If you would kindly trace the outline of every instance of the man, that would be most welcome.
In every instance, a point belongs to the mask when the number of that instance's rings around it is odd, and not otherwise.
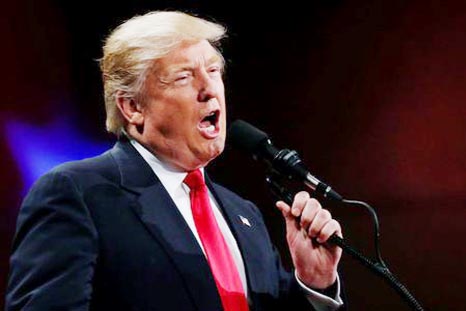
[[[285,272],[271,243],[259,211],[254,205],[208,179],[202,169],[223,151],[226,132],[226,112],[223,79],[223,58],[215,46],[225,34],[224,27],[180,12],[152,12],[129,20],[114,30],[106,40],[101,66],[104,82],[108,130],[120,137],[114,148],[97,157],[60,166],[42,177],[32,188],[21,207],[13,249],[6,310],[273,310],[278,309],[315,310],[334,310],[342,306],[337,270],[341,249],[324,244],[333,233],[341,235],[340,226],[320,204],[304,192],[297,194],[291,207],[281,201],[276,204],[286,220],[287,238],[295,269],[295,275]]]

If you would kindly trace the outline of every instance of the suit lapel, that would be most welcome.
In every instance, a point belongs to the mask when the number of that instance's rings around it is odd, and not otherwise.
[[[137,199],[131,207],[151,234],[157,241],[172,260],[177,270],[184,280],[185,289],[189,292],[194,304],[201,310],[221,310],[221,302],[216,290],[216,286],[206,259],[193,234],[167,192],[150,167],[131,145],[128,141],[117,142],[112,152],[120,170],[121,180],[121,186],[137,195]]]
[[[214,196],[221,209],[224,216],[236,240],[242,256],[246,272],[249,292],[254,291],[254,284],[257,284],[257,279],[262,274],[258,269],[261,265],[261,256],[257,246],[258,241],[255,221],[255,216],[243,206],[238,206],[224,196],[219,195],[218,186],[212,183],[206,173],[206,181],[207,185]],[[246,219],[249,225],[246,224],[244,219]]]

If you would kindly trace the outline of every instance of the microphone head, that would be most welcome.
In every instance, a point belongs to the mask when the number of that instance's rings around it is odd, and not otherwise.
[[[304,165],[296,152],[291,150],[285,149],[279,150],[273,146],[267,134],[247,122],[240,120],[236,120],[231,125],[228,132],[228,144],[234,147],[242,150],[253,155],[254,160],[262,160],[268,164],[270,168],[277,173],[290,179],[295,179],[303,182],[312,189],[330,198],[340,200],[343,198],[339,195],[327,185],[321,182],[309,173],[308,169]]]
[[[263,146],[269,139],[267,134],[248,123],[242,120],[235,120],[231,125],[227,136],[229,143],[234,147],[253,154],[253,155],[258,156]]]

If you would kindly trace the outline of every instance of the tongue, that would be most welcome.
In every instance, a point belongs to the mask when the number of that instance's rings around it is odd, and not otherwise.
[[[200,126],[202,128],[206,128],[212,125],[210,121],[206,120],[202,120],[204,121],[201,121]]]
[[[209,123],[209,125],[205,126],[206,125],[205,123],[201,123],[199,128],[201,135],[205,137],[207,139],[213,139],[217,137],[219,133],[218,132],[215,126]]]

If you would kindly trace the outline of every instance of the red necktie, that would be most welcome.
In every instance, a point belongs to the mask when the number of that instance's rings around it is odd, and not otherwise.
[[[224,311],[248,311],[248,304],[237,268],[230,251],[219,228],[209,202],[208,191],[203,178],[202,174],[198,169],[189,173],[183,182],[190,188],[190,193],[191,207],[196,228],[198,232],[220,295]]]

